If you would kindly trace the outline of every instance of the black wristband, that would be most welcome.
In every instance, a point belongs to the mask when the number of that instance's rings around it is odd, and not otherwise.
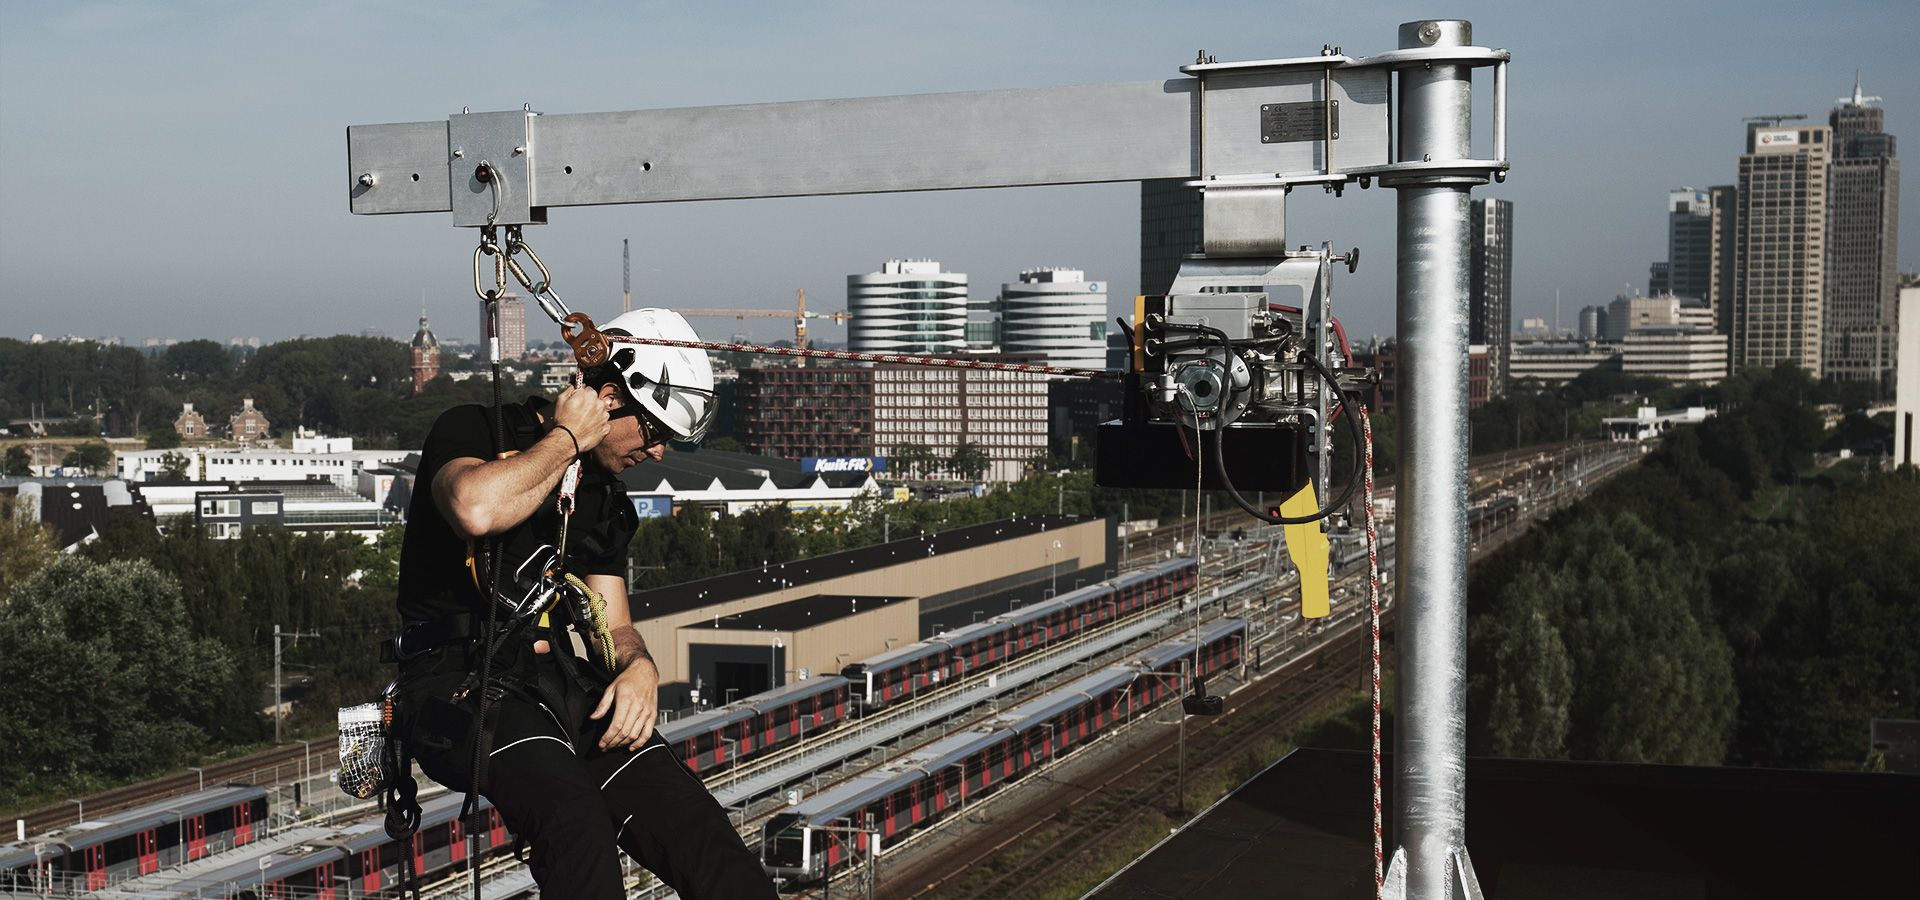
[[[554,428],[566,432],[573,444],[575,449],[573,454],[576,458],[581,454],[580,446],[576,437],[569,427],[559,423],[555,423]]]

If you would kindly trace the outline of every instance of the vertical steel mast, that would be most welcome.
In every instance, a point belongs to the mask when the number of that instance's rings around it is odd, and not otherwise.
[[[1480,897],[1465,843],[1465,650],[1466,640],[1468,392],[1470,190],[1486,177],[1438,168],[1430,172],[1382,177],[1382,185],[1397,189],[1396,283],[1401,427],[1399,499],[1402,535],[1397,545],[1400,611],[1394,790],[1394,852],[1387,876],[1387,896],[1443,900]],[[1411,164],[1461,160],[1471,157],[1471,68],[1461,65],[1433,62],[1399,70],[1398,159]],[[1429,20],[1399,26],[1400,50],[1471,46],[1471,23],[1461,20]]]

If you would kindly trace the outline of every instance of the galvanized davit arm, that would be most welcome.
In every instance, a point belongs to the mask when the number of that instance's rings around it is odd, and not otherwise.
[[[1203,190],[1204,258],[1252,273],[1277,265],[1285,252],[1284,200],[1293,185],[1381,184],[1398,190],[1397,292],[1402,388],[1399,695],[1393,861],[1385,879],[1388,896],[1448,900],[1480,896],[1465,846],[1464,678],[1466,545],[1468,205],[1471,188],[1505,176],[1505,51],[1472,46],[1471,25],[1454,19],[1402,24],[1396,51],[1354,58],[1328,46],[1317,56],[1221,63],[1203,56],[1176,78],[1136,83],[564,115],[519,111],[457,114],[439,121],[349,127],[347,187],[353,214],[447,213],[461,227],[537,225],[556,207],[1178,179]],[[1472,69],[1493,67],[1492,154],[1475,159],[1470,152]]]

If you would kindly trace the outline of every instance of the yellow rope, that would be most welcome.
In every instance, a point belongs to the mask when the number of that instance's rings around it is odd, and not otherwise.
[[[591,617],[592,645],[604,670],[610,673],[617,671],[618,665],[617,653],[606,615],[606,602],[604,598],[585,584],[579,577],[568,572],[564,577],[566,581],[580,591],[588,598]]]

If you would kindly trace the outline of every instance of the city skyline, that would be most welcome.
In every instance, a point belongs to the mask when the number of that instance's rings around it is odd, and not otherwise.
[[[763,35],[721,34],[720,14],[604,7],[577,22],[515,14],[542,65],[477,74],[465,42],[418,42],[419,30],[445,20],[431,7],[408,7],[373,28],[359,6],[301,10],[217,4],[180,9],[104,4],[10,11],[0,46],[0,138],[10,150],[0,189],[17,212],[0,225],[0,334],[199,338],[378,332],[404,340],[424,304],[434,320],[455,324],[472,316],[466,269],[473,236],[437,215],[368,219],[346,214],[344,126],[438,118],[463,106],[568,112],[1167,78],[1200,47],[1224,60],[1312,54],[1325,41],[1359,56],[1391,50],[1395,25],[1433,11],[1398,3],[1337,27],[1277,27],[1272,6],[1245,3],[1194,13],[1071,4],[1042,11],[995,5],[961,14],[910,5],[881,14],[852,3],[769,11]],[[1794,111],[1818,120],[1861,70],[1866,93],[1882,95],[1888,133],[1910,133],[1920,69],[1906,43],[1920,14],[1904,4],[1858,3],[1817,11],[1789,5],[1711,4],[1680,9],[1637,7],[1577,35],[1526,5],[1470,2],[1448,12],[1476,21],[1477,42],[1513,50],[1512,179],[1476,193],[1516,204],[1513,318],[1550,317],[1556,287],[1569,311],[1645,286],[1647,261],[1666,255],[1666,193],[1677,186],[1733,183],[1745,116]],[[604,320],[620,309],[620,240],[634,239],[634,305],[779,307],[800,286],[837,309],[847,273],[868,271],[876,259],[929,256],[993,284],[1040,265],[1078,268],[1109,283],[1109,311],[1118,314],[1138,287],[1139,188],[1122,185],[555,211],[554,224],[528,230],[569,303]],[[1361,271],[1337,282],[1337,309],[1355,334],[1392,334],[1392,200],[1384,191],[1350,191],[1340,200],[1302,189],[1290,203],[1288,240],[1362,247]],[[937,32],[942,54],[913,54],[884,36],[903,29]],[[1900,269],[1920,262],[1920,228],[1900,236]],[[778,339],[784,326],[772,319],[742,329],[759,340]],[[1794,53],[1750,53],[1790,35]],[[843,327],[822,327],[821,340],[844,342]],[[529,342],[549,341],[542,324],[529,323]],[[1085,39],[1054,42],[1063,29]]]

